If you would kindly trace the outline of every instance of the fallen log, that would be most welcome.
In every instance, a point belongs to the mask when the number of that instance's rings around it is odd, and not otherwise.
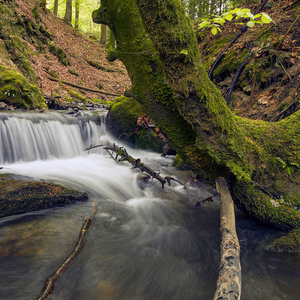
[[[91,218],[87,217],[84,224],[81,229],[78,242],[77,243],[73,251],[68,257],[55,272],[53,276],[47,279],[47,280],[40,295],[37,299],[38,300],[49,300],[51,297],[52,291],[53,293],[54,286],[59,277],[63,272],[66,268],[76,256],[79,252],[83,246],[84,242],[84,238],[87,231],[91,223]]]
[[[213,300],[219,300],[223,299],[232,300],[239,300],[241,296],[241,276],[240,253],[240,247],[235,227],[234,203],[232,199],[226,182],[224,178],[220,177],[216,179],[216,187],[221,196],[220,213],[220,231],[222,236],[221,247],[221,259],[219,273],[219,277],[217,283],[217,288]]]
[[[112,93],[98,90],[92,89],[77,85],[67,81],[59,79],[60,78],[50,77],[52,76],[47,76],[50,80],[63,83],[80,89],[85,90],[96,93],[105,94],[115,96],[121,96],[118,94]]]
[[[143,164],[139,158],[137,159],[134,158],[128,154],[125,148],[116,146],[115,144],[108,141],[107,141],[100,145],[92,145],[88,148],[84,149],[85,152],[94,148],[103,146],[103,148],[110,156],[113,159],[118,163],[124,161],[126,161],[130,163],[133,167],[134,168],[139,168],[142,172],[146,172],[147,173],[153,178],[157,180],[162,184],[162,189],[167,182],[169,186],[171,185],[171,181],[179,182],[182,186],[183,185],[181,182],[169,176],[164,177],[160,176],[160,172],[159,171],[155,171]],[[115,157],[113,156],[113,152],[115,153]]]

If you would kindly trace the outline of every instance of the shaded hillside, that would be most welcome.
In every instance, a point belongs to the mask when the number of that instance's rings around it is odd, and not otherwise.
[[[231,82],[237,69],[247,54],[250,42],[254,42],[251,56],[237,82],[229,104],[237,115],[248,118],[278,121],[299,109],[300,79],[300,19],[297,19],[300,14],[300,1],[296,0],[286,1],[277,1],[269,0],[264,10],[268,13],[275,22],[267,25],[257,25],[253,28],[249,28],[227,52],[213,73],[212,79],[224,95]],[[205,29],[197,30],[200,50],[203,56],[203,62],[208,72],[218,56],[226,47],[239,31],[242,25],[236,25],[234,20],[224,25],[223,32],[214,36]],[[255,11],[256,6],[252,6],[250,11]]]
[[[0,5],[0,66],[7,71],[6,67],[10,70],[14,70],[26,77],[28,84],[39,85],[39,96],[60,95],[62,101],[70,102],[74,101],[93,102],[112,100],[114,96],[92,92],[51,81],[48,76],[54,77],[94,90],[104,91],[121,95],[130,84],[126,70],[122,64],[118,61],[110,63],[106,60],[106,48],[100,45],[99,41],[93,37],[86,36],[65,24],[51,12],[39,9],[38,15],[33,12],[34,0],[25,1],[21,0],[1,0]],[[32,90],[28,89],[28,103],[19,103],[15,101],[17,97],[23,98],[24,94],[22,83],[13,79],[9,86],[2,82],[0,86],[4,88],[0,100],[9,105],[13,104],[23,108],[40,108],[42,99],[38,103],[33,95]],[[2,70],[2,79],[7,77]]]

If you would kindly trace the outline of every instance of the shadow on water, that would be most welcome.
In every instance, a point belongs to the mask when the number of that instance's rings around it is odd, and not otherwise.
[[[74,204],[63,208],[54,208],[0,219],[0,300],[16,300],[37,299],[46,281],[72,251],[77,241],[80,229],[87,215],[91,215],[92,223],[85,240],[85,244],[80,253],[65,271],[56,285],[51,299],[56,300],[106,299],[111,300],[181,300],[212,299],[215,290],[220,258],[219,209],[219,198],[215,197],[214,202],[195,208],[190,204],[200,198],[209,196],[210,192],[204,188],[188,192],[176,183],[163,190],[158,182],[151,182],[145,190],[139,190],[136,181],[136,173],[131,170],[127,163],[117,164],[99,149],[94,150],[89,154],[79,151],[70,157],[68,149],[62,149],[64,155],[56,157],[52,155],[44,159],[10,162],[6,162],[0,174],[6,172],[43,179],[88,192],[90,197],[87,202]],[[240,241],[243,284],[242,300],[299,299],[299,260],[293,257],[283,257],[265,252],[264,248],[267,243],[280,234],[276,231],[262,226],[247,217],[241,212],[237,210],[237,231]],[[156,154],[129,149],[130,153],[133,157],[139,157],[148,165],[154,169],[160,170],[164,176],[171,174],[180,180],[184,180],[185,174],[172,168],[172,158],[162,158]],[[81,130],[65,147],[71,147],[74,143],[82,147],[93,142],[85,138]],[[49,147],[55,148],[55,135],[50,134],[52,129],[57,128],[68,131],[68,127],[53,126],[48,123],[47,129],[49,138],[46,144],[54,141]],[[86,132],[94,139],[94,124]],[[32,126],[40,126],[40,130],[46,127],[36,122]],[[97,134],[104,134],[102,129],[96,128]]]

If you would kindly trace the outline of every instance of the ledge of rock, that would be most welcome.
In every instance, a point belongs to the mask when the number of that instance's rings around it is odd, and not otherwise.
[[[2,174],[0,177],[0,217],[4,217],[17,214],[21,214],[26,212],[33,211],[56,206],[64,206],[72,203],[76,201],[83,201],[88,199],[88,195],[75,190],[71,190],[57,184],[49,183],[42,181],[35,181],[32,179],[15,177],[14,175],[8,174]]]

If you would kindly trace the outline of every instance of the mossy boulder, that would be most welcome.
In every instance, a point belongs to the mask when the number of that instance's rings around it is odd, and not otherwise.
[[[35,108],[41,108],[46,107],[45,101],[43,97],[41,92],[35,84],[30,83],[28,79],[16,70],[14,68],[10,68],[6,66],[0,65],[0,100],[10,105],[16,106],[20,108],[28,109]]]
[[[10,174],[0,175],[0,217],[2,217],[48,208],[55,206],[62,206],[70,204],[76,201],[88,200],[88,196],[86,193],[82,193],[75,190],[71,190],[59,185],[42,181],[26,180],[28,181],[14,179]]]
[[[163,152],[164,142],[153,132],[149,130],[142,128],[139,134],[136,134],[135,132],[137,125],[137,120],[145,111],[142,105],[132,97],[129,98],[124,96],[122,96],[115,99],[115,101],[111,104],[107,119],[107,128],[116,138],[120,138],[121,140],[125,140],[140,149],[150,149],[159,153]]]
[[[300,254],[300,229],[295,229],[290,232],[285,236],[279,238],[274,241],[266,247],[266,250],[273,252],[282,253],[295,253]]]

